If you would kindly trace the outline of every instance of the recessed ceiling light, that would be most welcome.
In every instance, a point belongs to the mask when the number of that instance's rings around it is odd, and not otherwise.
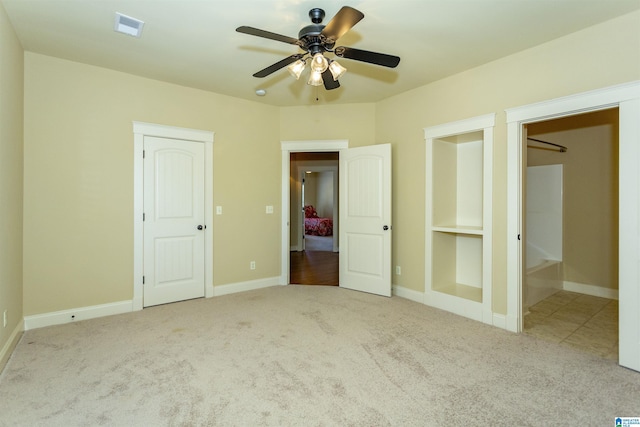
[[[115,31],[139,38],[141,34],[144,23],[143,21],[124,15],[116,11],[115,24],[114,29]]]
[[[259,90],[255,90],[257,91],[255,92],[257,96],[265,96],[266,94],[266,90],[262,89],[257,89]]]

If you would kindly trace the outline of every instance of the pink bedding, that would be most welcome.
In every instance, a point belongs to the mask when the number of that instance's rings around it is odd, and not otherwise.
[[[311,235],[324,236],[333,236],[333,222],[331,218],[320,218],[317,214],[315,208],[311,205],[304,206],[305,216],[304,222],[305,226],[305,234]]]
[[[328,218],[304,218],[305,226],[305,234],[321,236],[333,236],[333,223],[332,219]]]

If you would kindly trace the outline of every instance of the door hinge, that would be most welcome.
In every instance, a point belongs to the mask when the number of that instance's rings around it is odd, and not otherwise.
[[[143,213],[143,220],[144,222],[146,218],[146,214],[144,213]]]
[[[144,160],[146,152],[144,149],[142,154],[144,155],[142,156]]]
[[[143,276],[142,281],[143,286],[145,283],[145,276]]]
[[[521,236],[522,235],[518,234],[517,238],[520,242],[521,238]]]

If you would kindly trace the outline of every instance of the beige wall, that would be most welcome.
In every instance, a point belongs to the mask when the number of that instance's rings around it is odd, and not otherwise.
[[[505,109],[640,79],[640,12],[635,12],[621,17],[422,87],[391,98],[376,104],[376,143],[393,142],[393,226],[393,265],[402,265],[402,275],[395,278],[396,284],[418,291],[424,291],[424,285],[425,151],[423,128],[494,112],[496,116],[494,151],[493,194],[493,310],[498,313],[506,313],[507,284],[506,279],[506,224],[507,204],[506,195],[507,159]]]
[[[280,146],[277,108],[32,53],[25,55],[25,128],[24,273],[25,315],[41,313],[131,299],[133,266],[133,147],[132,120],[214,131],[214,204],[223,206],[223,216],[214,215],[214,285],[280,276]],[[273,215],[265,215],[266,204],[276,207]],[[249,270],[250,260],[256,260],[257,270]]]
[[[349,147],[355,147],[375,144],[375,104],[346,104],[344,105],[316,105],[297,107],[281,107],[280,112],[280,139],[284,141],[327,140],[349,140]]]
[[[589,285],[618,289],[618,109],[603,111],[532,124],[528,126],[528,136],[566,146],[568,150],[564,153],[551,149],[540,149],[528,148],[527,153],[527,166],[563,164],[563,266],[564,280]],[[546,147],[542,144],[529,142],[536,147]]]
[[[0,225],[0,372],[3,366],[3,355],[1,351],[9,341],[11,334],[21,324],[23,313],[23,276],[22,241],[23,219],[23,89],[23,50],[6,15],[4,8],[0,3],[0,216],[1,220]],[[8,325],[3,328],[2,315],[7,309]]]
[[[334,173],[330,171],[326,171],[317,173],[317,192],[316,203],[318,215],[319,217],[328,218],[333,218],[334,192]]]

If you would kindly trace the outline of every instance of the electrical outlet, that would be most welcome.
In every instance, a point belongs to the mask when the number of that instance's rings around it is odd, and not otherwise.
[[[266,205],[266,214],[273,214],[274,212],[274,207],[272,205],[268,205],[267,207]]]
[[[8,322],[7,319],[7,310],[5,309],[3,313],[3,327],[6,328]]]
[[[396,266],[396,270],[395,271],[396,275],[401,275],[401,266]]]
[[[256,265],[255,261],[251,261],[250,264],[250,268],[251,270],[255,270],[256,269]]]

